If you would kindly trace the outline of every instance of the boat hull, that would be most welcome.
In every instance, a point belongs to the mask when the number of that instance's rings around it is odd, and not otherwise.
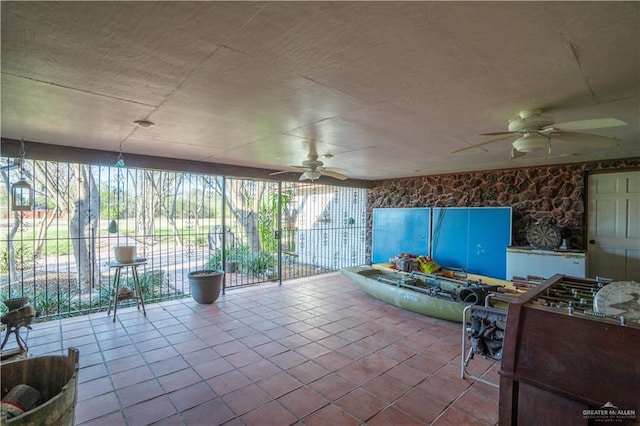
[[[467,304],[457,301],[442,299],[398,285],[378,281],[378,278],[397,279],[403,276],[399,273],[387,272],[367,266],[360,266],[341,269],[341,273],[355,283],[363,291],[380,300],[410,311],[436,318],[459,322],[463,321],[463,311]]]

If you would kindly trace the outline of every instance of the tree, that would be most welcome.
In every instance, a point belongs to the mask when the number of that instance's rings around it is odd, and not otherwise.
[[[77,165],[78,192],[69,226],[69,231],[78,272],[78,282],[80,289],[89,289],[91,285],[99,275],[96,266],[96,244],[95,234],[97,229],[100,203],[99,193],[90,166],[86,165]]]

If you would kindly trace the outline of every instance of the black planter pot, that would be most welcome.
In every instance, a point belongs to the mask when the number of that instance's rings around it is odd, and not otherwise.
[[[224,272],[220,270],[196,270],[198,271],[193,271],[188,274],[192,297],[197,303],[204,304],[211,304],[215,302],[219,296],[221,291]]]

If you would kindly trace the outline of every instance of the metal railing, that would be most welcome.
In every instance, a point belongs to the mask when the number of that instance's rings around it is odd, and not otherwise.
[[[28,297],[44,319],[106,310],[113,278],[107,262],[114,260],[112,246],[135,245],[137,257],[146,258],[147,264],[139,268],[140,280],[147,303],[189,295],[188,272],[198,269],[225,269],[225,289],[317,274],[365,262],[366,190],[309,183],[294,183],[232,178],[214,175],[130,168],[123,165],[107,166],[28,160],[22,164],[25,177],[35,190],[35,202],[31,211],[13,211],[11,207],[11,187],[19,178],[14,159],[5,158],[1,160],[3,184],[0,189],[0,298]],[[124,276],[122,282],[126,285],[130,277]]]

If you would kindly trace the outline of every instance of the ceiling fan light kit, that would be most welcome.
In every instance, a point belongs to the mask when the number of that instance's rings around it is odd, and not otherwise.
[[[547,147],[549,143],[550,139],[544,136],[537,133],[525,133],[523,136],[515,140],[512,145],[517,151],[527,153],[542,149]]]
[[[527,153],[546,148],[551,155],[551,139],[584,145],[591,148],[610,149],[618,145],[615,138],[593,134],[574,132],[578,130],[617,127],[626,125],[626,123],[616,118],[600,118],[561,123],[556,123],[552,117],[542,115],[542,109],[532,109],[519,112],[519,117],[508,120],[508,131],[486,133],[482,135],[507,135],[491,140],[464,147],[451,152],[453,154],[509,139],[513,137],[517,137],[512,143],[513,148],[510,153],[510,158],[513,159]]]
[[[304,170],[298,180],[309,180],[313,181],[324,175],[340,180],[345,180],[349,178],[339,169],[324,167],[324,163],[318,160],[318,155],[312,152],[308,155],[307,160],[303,161],[301,166],[291,166],[294,168]],[[287,171],[277,171],[269,174],[272,176],[280,174],[287,173]]]
[[[321,176],[320,172],[316,170],[307,170],[301,175],[300,180],[304,180],[308,179],[312,181],[316,180],[317,179]]]

